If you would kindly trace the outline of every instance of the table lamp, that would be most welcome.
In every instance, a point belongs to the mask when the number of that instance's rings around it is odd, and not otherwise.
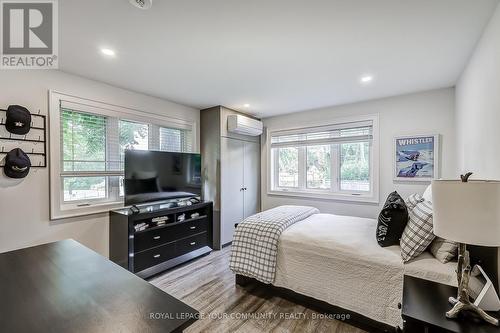
[[[450,303],[454,304],[453,308],[445,314],[447,318],[455,318],[463,311],[470,311],[475,313],[487,322],[499,326],[499,320],[491,316],[470,301],[469,294],[469,281],[471,269],[469,255],[465,244],[495,247],[500,246],[500,181],[477,181],[468,179],[472,173],[461,176],[461,180],[432,180],[433,219],[434,231],[436,236],[459,243],[457,276],[458,284],[458,299],[450,298]]]

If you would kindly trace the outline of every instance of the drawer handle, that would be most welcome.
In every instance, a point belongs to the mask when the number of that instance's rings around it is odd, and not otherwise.
[[[153,239],[156,240],[160,239],[162,237],[158,236],[154,236]]]
[[[190,244],[191,246],[196,245],[196,242],[191,242]]]
[[[195,230],[196,228],[196,226],[191,226],[190,228],[191,230]]]
[[[157,254],[152,257],[156,258],[160,258],[160,254]]]

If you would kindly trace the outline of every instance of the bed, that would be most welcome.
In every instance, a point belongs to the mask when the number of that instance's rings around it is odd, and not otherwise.
[[[304,296],[309,300],[316,300],[339,308],[369,320],[370,324],[374,323],[382,325],[367,325],[376,327],[381,331],[386,331],[403,326],[399,306],[402,296],[404,274],[423,278],[450,285],[456,285],[455,262],[443,264],[426,252],[407,264],[402,263],[399,245],[383,248],[378,245],[375,238],[377,221],[373,219],[327,214],[314,214],[288,227],[281,234],[278,247],[275,279],[272,286]],[[237,280],[241,285],[249,280],[237,275]]]

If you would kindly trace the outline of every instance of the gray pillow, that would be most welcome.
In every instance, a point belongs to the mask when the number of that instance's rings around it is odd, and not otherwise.
[[[458,244],[452,241],[446,240],[437,236],[431,244],[429,248],[430,252],[432,253],[434,257],[444,264],[454,259],[457,255]]]

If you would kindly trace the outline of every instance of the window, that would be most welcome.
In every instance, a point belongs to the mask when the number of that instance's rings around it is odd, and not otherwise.
[[[331,145],[319,145],[317,146],[308,146],[305,148],[307,153],[306,158],[307,167],[306,172],[307,172],[306,177],[306,187],[312,189],[329,189],[331,186]]]
[[[279,171],[278,182],[280,187],[287,187],[294,188],[298,187],[298,147],[288,147],[286,148],[278,148],[277,152],[279,161],[278,165]]]
[[[177,120],[170,125],[167,119],[156,119],[130,113],[129,109],[119,110],[110,110],[109,105],[93,102],[88,105],[69,97],[72,101],[63,100],[58,93],[51,97],[51,120],[59,119],[57,126],[51,126],[51,217],[55,218],[93,213],[109,209],[109,205],[118,206],[122,205],[124,191],[123,187],[124,153],[126,149],[190,152],[192,148],[194,123],[179,124]]]
[[[376,155],[378,138],[376,128],[379,119],[375,116],[371,116],[365,119],[325,126],[282,131],[270,132],[269,149],[270,162],[269,189],[270,194],[284,194],[288,195],[374,202],[378,200],[378,160]]]
[[[160,145],[159,149],[163,151],[172,151],[177,152],[188,151],[186,152],[192,151],[192,135],[186,135],[185,131],[179,129],[171,128],[159,127],[159,145]]]

